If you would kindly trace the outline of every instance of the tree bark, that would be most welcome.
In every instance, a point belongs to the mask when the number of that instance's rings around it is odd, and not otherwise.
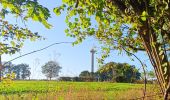
[[[148,24],[147,24],[142,27],[141,28],[139,32],[139,34],[143,41],[144,47],[148,55],[152,65],[153,65],[158,81],[161,88],[161,90],[164,95],[164,100],[168,100],[168,94],[170,91],[170,85],[169,87],[170,81],[170,68],[167,55],[165,51],[163,51],[163,48],[161,44],[157,42],[157,37],[153,30],[150,28],[148,28]]]

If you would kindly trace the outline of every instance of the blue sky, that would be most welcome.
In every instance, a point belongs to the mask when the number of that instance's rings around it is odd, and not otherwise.
[[[31,78],[34,79],[42,79],[46,77],[41,73],[41,66],[50,60],[56,60],[62,66],[62,70],[61,71],[60,76],[78,76],[81,71],[86,70],[91,70],[91,59],[90,49],[94,46],[98,46],[98,42],[94,39],[92,38],[88,38],[82,43],[73,47],[71,44],[66,44],[56,45],[47,49],[43,51],[39,52],[23,57],[12,62],[12,63],[16,64],[25,63],[29,64],[31,68]],[[17,53],[13,55],[3,55],[2,58],[3,61],[7,61],[20,55],[21,54],[27,53],[44,47],[50,44],[57,42],[68,42],[73,41],[75,40],[69,37],[66,37],[64,30],[67,27],[65,23],[65,13],[60,16],[56,16],[52,11],[54,7],[58,6],[61,2],[61,0],[39,0],[41,4],[49,8],[51,12],[52,17],[49,19],[49,23],[53,25],[52,29],[47,29],[40,23],[29,20],[26,24],[28,28],[34,32],[40,32],[38,33],[47,39],[45,40],[38,40],[34,42],[26,41],[23,48],[22,48],[20,53]],[[125,62],[130,64],[135,65],[139,68],[141,66],[139,62],[137,60],[133,61],[129,60],[131,59],[125,55],[119,55],[118,57],[117,51],[114,51],[110,57],[106,59],[106,62],[112,61],[117,62]],[[22,26],[23,26],[23,24],[19,18],[17,19],[13,17],[9,16],[7,16],[6,20],[11,20],[8,22],[12,23],[16,23]],[[152,68],[145,53],[139,53],[136,55],[140,58],[150,66],[148,69]],[[99,69],[98,68],[97,60],[95,60],[95,70]],[[99,58],[100,54],[101,53],[99,53],[94,56]]]

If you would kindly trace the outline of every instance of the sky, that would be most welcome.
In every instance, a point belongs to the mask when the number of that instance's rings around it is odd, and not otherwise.
[[[90,71],[91,69],[91,57],[90,50],[95,46],[99,47],[99,45],[98,41],[91,37],[91,38],[86,39],[83,43],[73,46],[70,44],[64,44],[56,45],[45,50],[26,56],[16,60],[12,61],[13,64],[18,64],[25,63],[29,64],[29,65],[31,69],[31,79],[43,79],[47,78],[41,73],[41,66],[45,64],[47,62],[51,60],[55,60],[56,61],[60,64],[62,68],[61,71],[60,76],[77,76],[81,73],[79,72],[86,70]],[[42,36],[46,38],[45,40],[38,40],[34,42],[30,42],[28,39],[24,44],[24,47],[22,48],[20,52],[13,55],[2,55],[2,61],[7,61],[11,59],[26,53],[28,53],[35,50],[40,49],[51,44],[58,42],[70,42],[74,41],[74,39],[66,36],[64,32],[64,31],[67,27],[65,21],[65,16],[66,16],[65,12],[60,16],[56,16],[53,12],[53,8],[61,4],[61,0],[39,0],[39,3],[48,8],[51,12],[51,17],[48,21],[53,27],[50,29],[46,29],[41,23],[35,22],[30,20],[26,22],[26,26],[33,32],[37,32]],[[124,54],[118,55],[118,51],[113,51],[110,57],[106,59],[105,63],[112,61],[116,62],[127,63],[134,65],[139,69],[141,65],[140,65],[139,61],[136,60],[132,61],[129,57]],[[140,59],[148,65],[147,69],[151,70],[151,65],[145,53],[140,52],[136,54]],[[24,27],[24,25],[20,19],[21,18],[15,18],[11,16],[7,16],[6,19],[9,20],[9,23],[16,23]],[[96,53],[95,56],[95,72],[98,68],[97,57],[100,57],[100,53]]]

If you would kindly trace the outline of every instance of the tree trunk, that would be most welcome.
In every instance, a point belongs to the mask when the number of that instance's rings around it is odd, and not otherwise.
[[[170,68],[167,55],[166,52],[163,47],[162,44],[161,44],[157,41],[157,37],[155,33],[154,32],[151,28],[148,28],[148,24],[144,25],[146,26],[141,27],[140,32],[139,30],[139,34],[141,37],[142,38],[144,47],[148,55],[152,65],[153,66],[159,83],[161,90],[162,94],[164,94],[164,100],[167,100],[168,98],[168,93],[170,93]]]

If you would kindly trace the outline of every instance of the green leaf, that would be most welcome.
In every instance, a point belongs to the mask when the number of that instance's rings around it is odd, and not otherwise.
[[[146,21],[147,18],[145,17],[141,17],[142,21]]]
[[[35,14],[34,13],[32,18],[34,21],[38,21],[39,19],[39,17]]]
[[[158,49],[161,51],[162,49],[162,47],[160,45]]]
[[[69,29],[67,29],[66,28],[65,33],[68,33],[69,31]]]
[[[167,67],[164,67],[164,75],[166,75],[167,71]]]
[[[57,7],[53,9],[54,13],[58,16],[61,14],[60,9]]]
[[[169,5],[166,1],[165,3],[165,9],[166,11],[169,7]]]
[[[21,43],[19,47],[20,48],[22,48],[24,44],[25,43]]]
[[[154,47],[155,47],[155,42],[151,42],[151,46]]]
[[[45,27],[49,29],[53,26],[50,24],[45,20],[43,20],[42,22]]]
[[[15,47],[16,45],[14,41],[9,42],[11,43],[12,47]]]
[[[142,21],[146,21],[148,15],[146,11],[143,11],[141,17]]]
[[[143,11],[142,14],[142,16],[147,16],[147,15],[146,11]]]
[[[36,39],[37,38],[33,37],[29,39],[32,41],[35,41]]]
[[[166,61],[165,63],[162,64],[163,67],[166,67],[168,65]]]
[[[78,18],[75,18],[75,21],[78,21]]]
[[[101,17],[97,16],[95,18],[97,22],[100,22],[100,18]]]
[[[161,58],[163,59],[161,60],[163,60],[165,56],[163,54]]]
[[[164,30],[169,30],[169,28],[167,24],[164,24],[162,28]]]
[[[162,55],[164,52],[162,49],[159,53],[159,55]]]
[[[70,16],[74,16],[75,14],[75,10],[71,10],[70,12]]]
[[[6,33],[6,31],[2,31],[2,35],[3,37]]]
[[[168,79],[168,75],[167,76],[166,74],[165,79]]]

